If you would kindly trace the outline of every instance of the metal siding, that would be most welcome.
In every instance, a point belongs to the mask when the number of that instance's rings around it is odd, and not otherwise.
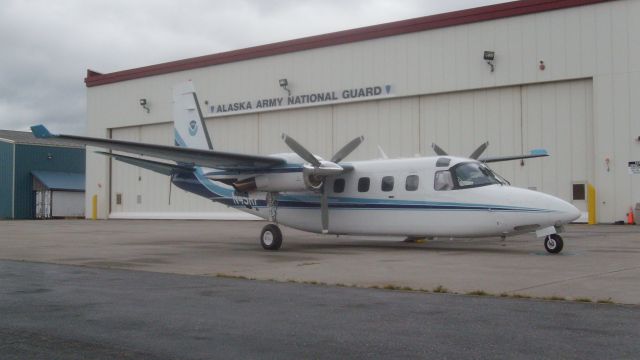
[[[58,171],[81,173],[85,173],[85,150],[77,148],[69,148],[16,144],[15,149],[15,219],[27,219],[32,218],[34,209],[33,208],[34,200],[32,190],[32,179],[31,170]],[[52,155],[51,159],[47,158],[48,154]]]
[[[332,141],[332,112],[331,107],[317,107],[313,108],[273,112],[261,114],[259,118],[259,154],[266,154],[291,152],[282,139],[280,134],[286,133],[294,138],[309,150],[325,158],[330,159],[334,151]]]
[[[640,121],[638,118],[638,114],[640,114],[640,93],[640,72],[635,72],[631,74],[629,81],[629,100],[629,111],[634,117],[634,121],[630,121],[630,127],[628,137],[635,141],[630,145],[628,157],[630,161],[640,161]],[[631,177],[631,185],[630,202],[640,202],[640,176],[636,175]],[[636,219],[636,222],[640,222],[640,219]]]
[[[0,141],[0,219],[12,218],[13,198],[13,192],[14,150],[14,144]]]
[[[350,155],[346,160],[358,160],[379,158],[378,144],[380,145],[389,157],[411,157],[420,152],[418,127],[419,121],[419,100],[415,98],[392,99],[368,103],[349,104],[335,106],[333,110],[334,118],[333,125],[334,153],[351,139],[364,134],[365,142]]]
[[[140,168],[116,160],[112,160],[112,181],[111,186],[112,190],[111,207],[112,211],[117,212],[122,212],[128,210],[134,210],[137,208],[136,201],[136,196],[140,193],[141,187],[139,183],[138,178],[143,170]],[[131,141],[140,141],[139,137],[140,127],[113,129],[112,134],[112,139]],[[116,194],[122,193],[122,204],[116,204]],[[158,194],[162,189],[155,189]]]

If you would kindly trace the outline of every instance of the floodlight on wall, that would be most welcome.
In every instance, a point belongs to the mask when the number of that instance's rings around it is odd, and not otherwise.
[[[484,59],[490,67],[492,69],[489,71],[494,72],[495,64],[494,66],[495,52],[493,51],[484,51]]]
[[[139,98],[139,103],[142,108],[148,113],[150,112],[150,107],[149,109],[148,103],[146,98],[141,98],[140,100]]]
[[[279,86],[281,87],[288,92],[288,95],[291,96],[291,92],[289,88],[288,87],[288,80],[285,78],[279,80]]]

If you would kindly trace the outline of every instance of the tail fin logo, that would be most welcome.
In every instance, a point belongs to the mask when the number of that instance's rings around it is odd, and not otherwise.
[[[198,130],[198,126],[196,120],[191,120],[189,123],[189,130],[188,128],[189,133],[191,136],[195,136],[196,135]]]

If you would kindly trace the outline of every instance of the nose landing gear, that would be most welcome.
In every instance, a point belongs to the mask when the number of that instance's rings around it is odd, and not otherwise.
[[[562,251],[563,247],[563,241],[562,237],[558,234],[549,234],[551,235],[547,235],[544,239],[544,246],[547,251],[548,252],[554,254],[560,253]]]

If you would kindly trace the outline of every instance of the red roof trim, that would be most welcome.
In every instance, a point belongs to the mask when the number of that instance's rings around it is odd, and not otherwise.
[[[236,50],[186,59],[104,74],[89,70],[85,79],[86,86],[90,87],[157,75],[227,63],[264,57],[367,40],[440,28],[503,18],[605,2],[613,0],[523,0],[505,3],[399,21],[325,34]]]

